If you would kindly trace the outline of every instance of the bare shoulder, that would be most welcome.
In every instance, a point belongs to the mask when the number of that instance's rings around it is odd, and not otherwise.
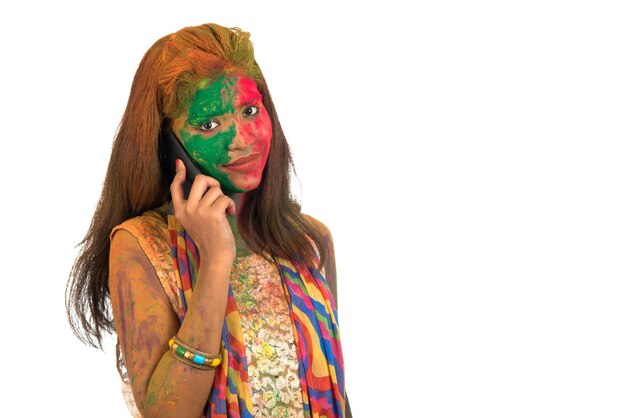
[[[122,322],[131,322],[137,320],[149,312],[161,317],[164,322],[176,324],[177,318],[165,293],[154,267],[135,236],[127,230],[121,229],[112,234],[109,261],[109,287],[114,317],[119,336],[120,327],[122,331],[129,329]],[[129,313],[133,316],[125,315]]]
[[[130,232],[124,229],[118,229],[112,234],[109,258],[109,289],[114,309],[116,302],[128,302],[128,298],[132,297],[133,303],[141,302],[152,305],[156,304],[162,305],[164,311],[172,311],[171,306],[152,263],[141,246],[137,238]]]
[[[111,235],[110,258],[110,265],[114,265],[117,263],[138,257],[142,255],[145,256],[136,237],[131,234],[127,229],[118,229]]]
[[[135,235],[125,229],[118,229],[112,234],[109,258],[109,266],[110,270],[109,279],[110,284],[115,283],[121,279],[132,279],[160,286],[158,278],[150,261]]]

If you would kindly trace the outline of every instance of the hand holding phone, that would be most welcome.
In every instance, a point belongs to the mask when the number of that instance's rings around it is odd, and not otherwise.
[[[212,249],[214,255],[221,254],[223,248],[234,248],[234,241],[230,227],[224,214],[234,215],[236,210],[234,202],[228,196],[224,195],[217,180],[208,176],[202,176],[196,189],[203,194],[196,195],[193,199],[191,212],[195,212],[201,206],[212,207],[221,219],[222,226],[211,232],[205,234],[201,232],[209,225],[216,225],[202,218],[210,215],[206,213],[196,213],[190,216],[188,211],[183,211],[177,216],[183,225],[198,242],[201,246]],[[183,197],[187,201],[196,176],[202,173],[201,171],[168,125],[164,124],[160,132],[162,167],[171,185],[176,175],[176,160],[181,160],[185,168],[185,179],[183,183]],[[177,192],[177,195],[172,194],[172,200],[175,206],[186,205],[190,202],[182,202]],[[208,240],[213,242],[203,242],[206,235],[217,239]],[[214,248],[215,242],[222,242]]]
[[[211,264],[215,263],[230,267],[236,254],[236,246],[234,237],[226,215],[234,216],[236,212],[235,202],[223,193],[217,180],[209,176],[202,175],[196,180],[196,176],[201,173],[198,167],[183,147],[181,143],[168,127],[161,131],[161,140],[162,166],[172,185],[172,201],[177,219],[194,240],[203,260]],[[179,178],[174,182],[176,174],[176,160],[181,160],[184,166],[186,179],[182,180],[182,171]],[[196,183],[191,198],[189,194],[195,179]],[[183,194],[179,193],[181,184],[183,188]]]

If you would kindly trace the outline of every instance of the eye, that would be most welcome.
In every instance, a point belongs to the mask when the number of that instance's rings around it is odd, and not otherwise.
[[[217,121],[213,119],[203,123],[200,127],[200,129],[204,131],[211,131],[221,125]]]
[[[249,106],[243,111],[244,116],[252,116],[258,113],[259,112],[259,108],[255,106]]]

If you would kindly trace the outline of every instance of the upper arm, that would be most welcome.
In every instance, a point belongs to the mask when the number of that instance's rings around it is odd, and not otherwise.
[[[168,349],[168,341],[177,331],[180,324],[161,285],[154,268],[134,236],[124,229],[117,231],[112,238],[109,262],[109,288],[116,331],[135,399],[139,405],[143,401],[153,372],[164,354]]]
[[[308,215],[304,215],[307,220],[314,226],[319,233],[322,239],[327,252],[327,256],[324,262],[323,266],[325,274],[325,278],[337,305],[337,275],[333,239],[329,229],[320,221]]]

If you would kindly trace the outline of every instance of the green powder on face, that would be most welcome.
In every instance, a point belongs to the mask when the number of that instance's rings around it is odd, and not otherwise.
[[[203,174],[213,177],[219,181],[223,191],[227,193],[240,192],[245,191],[235,187],[228,175],[220,171],[220,167],[230,162],[229,150],[237,133],[234,122],[230,127],[222,126],[214,133],[207,131],[200,133],[202,126],[214,118],[219,118],[227,114],[235,115],[235,97],[239,81],[237,77],[221,77],[213,82],[206,78],[198,84],[198,89],[192,98],[185,126],[178,130],[178,135],[187,151],[199,167]]]
[[[237,81],[236,78],[228,78],[222,77],[210,84],[205,88],[200,87],[208,82],[204,80],[200,83],[199,87],[192,100],[187,123],[193,126],[197,126],[201,125],[211,118],[217,116],[227,113],[234,113],[233,94],[233,87]]]
[[[224,192],[242,192],[233,185],[228,176],[219,170],[218,166],[228,164],[231,159],[228,154],[228,150],[236,134],[236,129],[234,125],[225,131],[208,138],[200,134],[191,135],[187,130],[181,129],[179,134],[185,147],[190,155],[199,167],[202,173],[218,180]]]

